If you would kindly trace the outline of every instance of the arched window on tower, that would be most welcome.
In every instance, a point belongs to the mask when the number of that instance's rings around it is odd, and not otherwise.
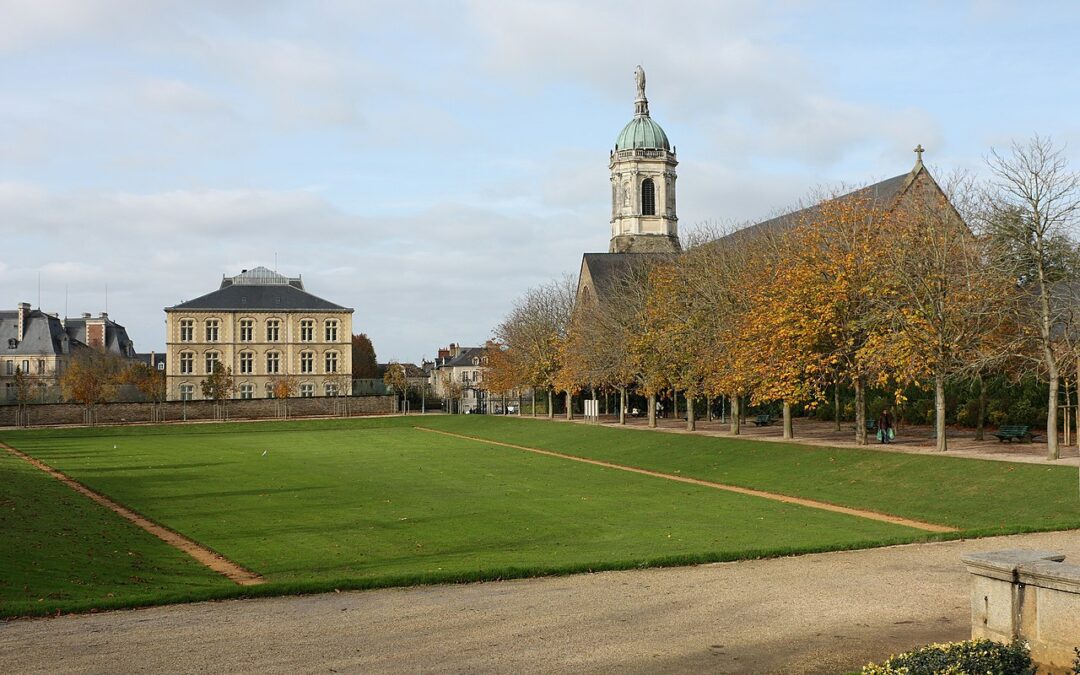
[[[642,181],[641,188],[641,215],[646,216],[656,216],[655,193],[654,184],[652,178],[647,178]]]

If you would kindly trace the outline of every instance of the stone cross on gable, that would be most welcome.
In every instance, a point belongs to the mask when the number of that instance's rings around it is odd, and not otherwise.
[[[925,151],[923,147],[920,142],[913,151],[917,154],[917,160],[920,164],[922,161],[922,155],[924,151]]]

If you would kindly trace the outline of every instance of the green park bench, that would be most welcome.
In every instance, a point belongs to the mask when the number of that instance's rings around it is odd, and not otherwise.
[[[1014,440],[1025,440],[1028,442],[1033,442],[1037,435],[1031,432],[1029,426],[1023,425],[1002,425],[994,435],[999,439],[999,443],[1007,440],[1011,443]]]
[[[771,415],[767,414],[763,414],[757,416],[754,422],[756,426],[766,426],[771,424],[774,420]]]

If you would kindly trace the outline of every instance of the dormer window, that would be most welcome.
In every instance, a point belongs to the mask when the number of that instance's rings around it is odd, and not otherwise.
[[[16,349],[18,345],[18,339],[14,338],[9,338],[8,343],[8,348],[11,349]]]

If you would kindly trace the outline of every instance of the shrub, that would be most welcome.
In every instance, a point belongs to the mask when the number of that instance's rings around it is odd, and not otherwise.
[[[971,640],[969,641],[932,645],[891,657],[881,665],[869,664],[861,670],[862,675],[933,675],[939,674],[958,675],[1033,675],[1036,671],[1027,646],[1019,641],[1006,645],[988,640]]]

